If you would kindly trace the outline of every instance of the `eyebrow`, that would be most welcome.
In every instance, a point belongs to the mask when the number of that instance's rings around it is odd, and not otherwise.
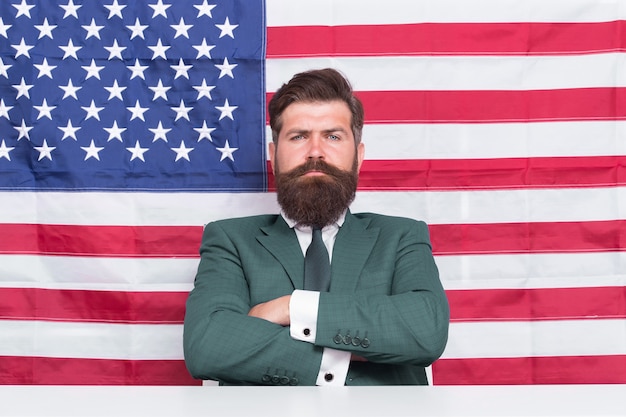
[[[313,130],[309,129],[302,129],[294,128],[286,131],[285,133],[289,135],[294,134],[304,134],[309,133]],[[325,134],[336,132],[347,133],[348,131],[341,127],[332,127],[334,128],[330,128],[321,130],[322,133],[327,133]]]

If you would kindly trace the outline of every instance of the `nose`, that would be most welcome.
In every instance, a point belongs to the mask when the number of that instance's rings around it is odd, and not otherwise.
[[[308,143],[309,145],[307,158],[311,159],[316,159],[318,158],[323,159],[324,157],[323,138],[320,134],[315,134],[310,137]]]

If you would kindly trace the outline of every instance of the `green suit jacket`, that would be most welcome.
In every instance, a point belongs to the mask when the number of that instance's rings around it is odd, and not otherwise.
[[[428,384],[424,369],[441,355],[448,340],[449,308],[433,257],[426,223],[413,220],[367,213],[348,214],[337,235],[332,256],[330,291],[320,294],[316,340],[314,344],[292,339],[289,328],[246,315],[251,307],[303,288],[304,258],[295,233],[279,215],[265,215],[219,221],[206,225],[200,250],[201,258],[193,289],[188,297],[184,327],[184,351],[187,368],[194,378],[219,380],[221,384],[315,385],[324,347],[347,350],[367,359],[367,362],[351,362],[345,385]]]

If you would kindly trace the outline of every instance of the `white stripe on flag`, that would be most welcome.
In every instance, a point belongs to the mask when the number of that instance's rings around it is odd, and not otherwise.
[[[626,187],[606,187],[600,188],[533,189],[521,190],[419,192],[405,192],[359,191],[351,209],[354,212],[369,211],[402,216],[423,220],[431,224],[532,222],[612,220],[626,218],[626,205],[615,204],[616,201],[626,201]],[[5,192],[3,196],[3,203],[0,207],[0,217],[7,223],[26,223],[96,225],[133,225],[154,226],[181,225],[202,226],[208,222],[227,217],[235,217],[265,213],[278,213],[278,207],[274,193],[247,193],[243,194],[217,193],[174,193],[164,194],[142,193],[51,193]],[[134,209],[131,214],[129,207]]]
[[[626,355],[626,320],[615,319],[613,320],[567,320],[524,322],[493,322],[451,323],[448,344],[442,358],[482,358],[592,355]]]

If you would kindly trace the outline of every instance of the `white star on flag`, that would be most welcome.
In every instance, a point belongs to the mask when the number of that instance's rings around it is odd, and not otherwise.
[[[97,66],[94,59],[92,59],[90,65],[88,66],[81,66],[87,73],[85,79],[88,79],[92,77],[96,78],[100,81],[100,71],[106,67],[102,66]]]
[[[144,80],[145,80],[144,72],[148,67],[147,65],[143,66],[139,63],[139,59],[135,59],[135,65],[127,67],[131,70],[132,73],[130,77],[131,80],[136,77],[138,77]]]
[[[85,39],[89,39],[91,37],[96,37],[96,38],[101,40],[100,35],[99,31],[105,26],[102,26],[96,25],[94,17],[93,19],[92,17],[90,25],[82,25],[82,28],[86,30],[87,32]]]
[[[86,113],[85,121],[86,120],[92,118],[94,118],[98,120],[100,120],[99,113],[101,111],[105,108],[103,107],[98,107],[95,105],[95,101],[92,99],[89,107],[81,107]]]
[[[229,77],[234,79],[234,74],[233,76],[232,70],[239,64],[230,64],[227,58],[224,58],[223,64],[215,64],[215,65],[219,70],[220,68],[220,74],[218,78],[222,78],[223,76],[228,75]]]
[[[63,99],[70,97],[74,98],[74,99],[78,100],[77,93],[77,91],[81,89],[83,87],[81,86],[74,86],[72,81],[73,80],[69,79],[68,84],[64,86],[60,85],[59,86],[64,92],[64,94],[62,98]]]
[[[38,39],[40,39],[46,36],[50,38],[51,39],[53,39],[52,30],[53,30],[58,26],[56,25],[49,25],[48,20],[47,18],[44,18],[44,21],[42,25],[34,25],[36,29],[38,29],[40,33],[39,34]]]
[[[140,106],[139,100],[136,100],[135,106],[131,107],[127,107],[127,110],[131,112],[132,115],[130,120],[133,120],[137,118],[143,121],[145,121],[144,114],[148,109],[148,107],[144,107],[146,108]]]
[[[110,93],[108,99],[109,100],[114,99],[112,98],[117,98],[122,101],[124,100],[123,96],[123,92],[128,88],[126,87],[119,86],[117,80],[114,80],[113,86],[109,87],[103,87]]]
[[[118,127],[117,121],[114,121],[112,127],[110,128],[106,128],[105,126],[104,130],[108,132],[109,136],[107,140],[107,142],[112,141],[110,140],[116,139],[120,141],[120,142],[124,142],[123,141],[121,134],[128,129],[124,128]]]
[[[214,88],[215,90],[215,86],[210,86],[206,84],[206,79],[203,79],[201,85],[197,86],[193,86],[194,89],[198,91],[197,101],[201,99],[199,98],[206,97],[212,101],[211,92]]]
[[[234,162],[234,160],[233,153],[239,149],[237,148],[231,148],[227,139],[224,147],[219,148],[221,147],[215,148],[221,152],[221,155],[220,162],[227,158],[228,158]]]
[[[52,70],[53,70],[58,67],[56,66],[48,65],[47,58],[44,57],[43,62],[42,64],[34,64],[34,65],[39,71],[37,78],[42,78],[40,77],[46,76],[50,78],[51,79],[53,78],[52,74]]]
[[[186,148],[184,141],[181,141],[181,145],[177,148],[171,148],[175,153],[176,151],[176,157],[175,161],[177,161],[182,158],[183,159],[187,159],[185,160],[190,161],[189,154],[194,148]]]
[[[5,24],[2,17],[0,15],[0,35],[5,36],[3,37],[8,38],[8,36],[7,31],[13,26],[11,25]]]
[[[221,31],[219,38],[221,38],[225,36],[230,36],[233,40],[235,37],[233,32],[239,25],[231,25],[228,17],[226,17],[224,24],[216,24],[215,26],[219,28]]]
[[[22,119],[21,125],[16,127],[14,127],[18,132],[18,141],[22,139],[23,138],[25,138],[30,141],[29,131],[33,129],[33,127],[31,126],[26,126],[25,121],[26,120]]]
[[[108,60],[112,60],[113,58],[117,58],[121,60],[123,60],[122,56],[122,52],[126,49],[128,49],[126,47],[122,47],[118,45],[117,39],[114,39],[113,45],[109,47],[104,47],[108,52],[109,50],[109,55]]]
[[[131,40],[135,38],[135,37],[139,37],[143,39],[145,39],[143,31],[150,25],[141,25],[139,18],[136,18],[135,23],[134,25],[128,25],[127,28],[131,30],[130,40],[131,38]]]
[[[198,128],[194,128],[195,131],[199,133],[198,140],[196,141],[200,142],[203,139],[208,139],[211,143],[213,140],[211,134],[211,133],[217,129],[213,128],[209,128],[206,123],[206,121],[203,121],[203,123],[202,127]]]
[[[20,4],[19,5],[13,4],[13,5],[17,10],[16,18],[20,16],[25,16],[29,18],[30,19],[31,18],[30,11],[30,10],[36,6],[32,5],[27,5],[26,0],[22,0]]]
[[[8,64],[7,63],[6,65],[2,59],[2,57],[0,57],[0,75],[1,75],[8,79],[8,74],[7,70],[11,68],[13,66]]]
[[[70,119],[68,119],[66,127],[59,126],[58,128],[63,131],[63,137],[60,139],[63,140],[67,138],[71,138],[77,141],[76,132],[80,129],[79,125],[78,127],[74,127]]]
[[[154,18],[159,15],[164,17],[167,18],[166,10],[172,5],[168,4],[163,4],[162,0],[157,0],[159,1],[155,4],[149,4],[149,5],[154,11],[152,18]]]
[[[233,111],[237,109],[239,107],[237,106],[231,106],[229,103],[228,99],[225,99],[225,103],[224,106],[216,106],[216,109],[220,110],[221,114],[220,115],[219,120],[221,120],[225,117],[232,119],[230,120],[234,120],[233,113]]]
[[[41,106],[33,106],[35,109],[39,111],[39,116],[38,114],[37,120],[42,119],[40,118],[46,117],[52,120],[51,110],[55,110],[56,106],[50,106],[47,104],[47,100],[45,97]]]
[[[185,104],[181,98],[180,105],[177,107],[172,107],[172,109],[176,112],[176,116],[175,121],[176,121],[181,118],[186,118],[184,119],[190,120],[188,113],[194,108],[192,107],[186,107]]]
[[[183,60],[184,59],[180,58],[178,65],[172,65],[172,69],[176,70],[176,75],[175,73],[174,79],[176,79],[181,76],[185,78],[189,79],[188,71],[192,68],[192,65],[185,65]]]
[[[215,48],[217,46],[213,45],[208,45],[205,38],[203,38],[202,43],[199,45],[193,45],[193,49],[194,47],[198,52],[196,56],[196,60],[204,56],[210,59],[211,59],[211,50]]]
[[[145,162],[145,160],[143,154],[149,150],[149,148],[144,148],[140,147],[139,142],[138,140],[137,140],[134,147],[128,147],[125,149],[131,152],[131,156],[130,160],[132,161],[135,159],[139,159],[144,162]]]
[[[16,148],[14,147],[7,147],[4,139],[3,139],[1,144],[0,145],[0,158],[5,158],[10,161],[10,159],[9,152]]]
[[[167,92],[172,88],[170,87],[165,87],[162,82],[160,78],[156,86],[152,87],[152,86],[147,87],[150,89],[154,92],[153,101],[154,101],[158,98],[162,98],[167,101]]]
[[[198,14],[197,16],[198,18],[204,15],[208,16],[209,18],[213,17],[211,12],[214,7],[215,9],[216,5],[214,4],[207,4],[207,0],[203,0],[203,3],[200,5],[194,5],[194,7],[198,9]]]
[[[188,30],[194,26],[190,24],[189,25],[185,24],[184,20],[181,16],[179,24],[175,25],[170,25],[172,28],[176,30],[176,34],[175,32],[174,38],[176,38],[180,36],[184,36],[185,38],[189,39],[189,37]]]
[[[47,159],[52,160],[52,156],[51,153],[57,148],[55,147],[51,147],[47,144],[47,140],[45,138],[41,147],[34,147],[39,153],[38,161],[40,161],[44,158],[49,158]]]
[[[0,98],[0,117],[4,117],[8,119],[10,119],[8,113],[8,111],[12,109],[14,107],[5,105],[4,100],[5,99]]]
[[[154,134],[153,141],[154,143],[158,140],[164,140],[162,141],[168,142],[166,134],[172,130],[173,129],[167,129],[163,128],[162,123],[163,122],[159,121],[157,128],[149,128],[150,131]]]
[[[30,97],[29,90],[35,86],[33,85],[26,85],[25,81],[23,76],[19,85],[13,85],[13,87],[17,90],[17,94],[16,99],[21,98],[19,97],[23,96],[27,98],[30,99]]]
[[[78,59],[77,52],[79,50],[83,47],[79,46],[74,46],[71,37],[68,41],[68,42],[67,46],[59,46],[60,50],[61,48],[65,53],[62,59],[64,60],[69,57],[73,57],[74,59]]]
[[[17,58],[22,55],[25,56],[30,59],[30,55],[29,51],[33,48],[34,48],[34,45],[27,45],[25,42],[23,36],[19,44],[15,45],[11,45],[16,51],[15,58]]]
[[[76,18],[78,18],[77,10],[81,7],[83,6],[81,5],[74,5],[73,0],[69,0],[67,4],[65,5],[61,5],[59,6],[65,10],[65,13],[62,19],[64,19],[70,16],[72,16]]]
[[[164,58],[162,59],[167,59],[166,55],[166,51],[171,48],[169,47],[171,46],[163,45],[161,39],[159,38],[156,45],[154,46],[147,46],[153,51],[153,55],[151,59],[154,60],[159,57]]]
[[[93,139],[92,139],[89,147],[82,147],[80,148],[86,152],[86,154],[84,160],[88,160],[89,158],[93,158],[99,161],[100,160],[99,153],[101,151],[105,148],[103,147],[96,147]]]
[[[109,18],[110,20],[113,16],[117,16],[121,19],[123,19],[122,12],[122,10],[127,6],[125,5],[119,5],[117,0],[113,0],[115,1],[110,5],[105,5],[103,6],[109,10],[108,20]]]

